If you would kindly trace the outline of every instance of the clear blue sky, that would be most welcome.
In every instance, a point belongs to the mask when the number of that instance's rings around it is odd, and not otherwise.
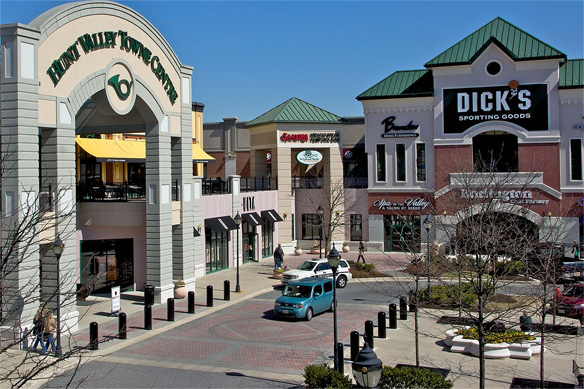
[[[119,1],[140,13],[158,29],[174,49],[182,63],[194,67],[192,100],[205,103],[204,122],[221,121],[223,117],[237,117],[241,120],[251,120],[293,96],[342,116],[362,116],[362,105],[354,97],[396,70],[422,69],[427,61],[498,16],[567,54],[569,59],[584,58],[584,0],[566,1],[272,1],[158,1]],[[18,22],[26,24],[43,12],[66,1],[24,1],[0,0],[0,20],[1,24]]]

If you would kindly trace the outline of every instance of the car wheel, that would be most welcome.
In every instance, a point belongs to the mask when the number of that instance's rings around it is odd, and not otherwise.
[[[305,316],[306,321],[310,321],[311,320],[313,316],[313,312],[312,308],[308,308],[307,310],[306,317]]]
[[[332,301],[329,310],[331,312],[335,311],[334,310],[334,301]]]
[[[337,278],[337,287],[340,288],[344,288],[347,284],[347,277],[342,275]]]

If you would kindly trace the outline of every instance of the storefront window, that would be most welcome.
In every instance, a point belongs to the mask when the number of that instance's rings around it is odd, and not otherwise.
[[[407,252],[412,253],[420,251],[420,216],[412,215],[384,215],[384,251]]]
[[[319,214],[302,214],[302,239],[307,240],[320,240],[320,231]]]
[[[416,170],[417,174],[416,178],[418,182],[426,181],[426,152],[424,143],[416,143]]]
[[[361,241],[362,239],[362,215],[360,214],[351,214],[350,217],[350,237],[351,241]]]
[[[571,180],[578,181],[582,181],[582,143],[581,139],[570,139],[570,147],[571,169]]]
[[[270,221],[263,217],[264,224],[262,227],[262,257],[267,257],[272,255],[274,250],[273,245],[273,241],[274,223]]]
[[[396,144],[396,181],[401,182],[406,182],[406,153],[405,144]]]
[[[228,268],[228,232],[226,231],[219,233],[210,228],[205,228],[206,246],[205,252],[206,260],[206,269],[208,273]]]
[[[243,254],[243,261],[244,263],[255,259],[256,235],[257,237],[256,228],[250,224],[244,221],[241,228],[242,240],[241,245],[242,243],[241,251]]]
[[[376,147],[376,163],[377,177],[377,181],[386,181],[386,159],[385,144],[377,144]]]
[[[114,286],[119,286],[123,289],[127,289],[133,287],[133,239],[118,239],[114,240],[88,240],[82,241],[80,246],[81,252],[80,262],[81,282],[82,286],[87,288],[93,292],[109,292],[110,288]]]

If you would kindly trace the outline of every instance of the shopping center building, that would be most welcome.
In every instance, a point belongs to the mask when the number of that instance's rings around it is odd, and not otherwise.
[[[422,226],[424,218],[448,218],[447,200],[457,196],[486,196],[482,186],[461,192],[459,166],[489,166],[486,170],[533,176],[528,185],[513,189],[504,198],[522,198],[510,212],[536,226],[545,218],[565,227],[562,243],[582,242],[584,198],[582,177],[583,59],[570,60],[563,53],[501,19],[494,20],[426,63],[423,70],[397,71],[356,97],[363,105],[364,117],[341,117],[294,96],[247,122],[229,116],[219,123],[203,123],[204,103],[192,102],[197,86],[192,84],[193,67],[183,64],[158,30],[134,10],[114,2],[94,1],[61,5],[44,13],[28,24],[2,25],[0,114],[2,129],[2,241],[11,243],[8,258],[17,265],[3,280],[1,311],[5,330],[29,326],[40,302],[56,308],[56,291],[70,298],[62,300],[62,324],[75,331],[77,324],[76,294],[107,293],[113,288],[153,291],[156,304],[174,295],[174,283],[180,279],[192,291],[199,276],[270,256],[279,242],[290,255],[296,247],[365,242],[370,249],[397,251],[420,250],[429,239]],[[52,249],[58,237],[66,247],[58,261]],[[449,243],[435,231],[430,238],[447,247]],[[501,153],[480,165],[476,156],[493,156],[493,150]],[[26,239],[13,239],[16,231]]]

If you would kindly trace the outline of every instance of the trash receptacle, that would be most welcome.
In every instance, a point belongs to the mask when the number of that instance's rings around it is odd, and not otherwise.
[[[154,305],[155,287],[152,285],[146,285],[144,291],[144,304],[147,305]]]

